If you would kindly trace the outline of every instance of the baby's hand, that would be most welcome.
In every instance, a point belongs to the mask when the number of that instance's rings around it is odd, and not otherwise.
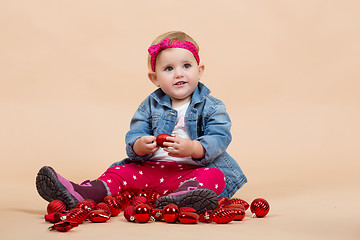
[[[175,134],[175,136],[169,137],[167,137],[168,142],[164,142],[164,147],[165,145],[164,151],[168,152],[168,155],[174,157],[187,157],[191,156],[195,158],[197,158],[197,151],[199,147],[197,143],[199,143],[201,147],[201,151],[204,151],[202,145],[197,141],[191,141],[193,140],[183,138]],[[195,154],[196,156],[193,155]]]
[[[156,140],[157,139],[153,136],[144,136],[136,140],[133,146],[133,149],[135,153],[139,156],[144,156],[144,155],[156,152],[159,148],[157,145]]]

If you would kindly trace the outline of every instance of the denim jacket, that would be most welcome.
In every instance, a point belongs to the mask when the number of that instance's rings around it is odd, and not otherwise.
[[[223,172],[226,178],[226,185],[224,191],[218,196],[232,197],[239,188],[248,181],[238,164],[226,151],[226,150],[232,139],[230,131],[231,126],[231,122],[224,105],[221,101],[209,95],[210,91],[205,85],[199,82],[198,86],[193,93],[191,102],[185,115],[185,127],[191,139],[200,141],[206,152],[204,158],[194,160],[205,166],[218,168]],[[135,113],[130,124],[130,129],[126,135],[126,150],[128,157],[122,161],[114,163],[112,166],[126,164],[135,161],[146,161],[152,158],[152,154],[148,154],[143,156],[139,156],[134,152],[132,147],[135,141],[142,136],[151,135],[156,136],[162,133],[171,134],[175,126],[177,118],[177,111],[172,108],[170,98],[159,88],[147,97],[141,104]]]

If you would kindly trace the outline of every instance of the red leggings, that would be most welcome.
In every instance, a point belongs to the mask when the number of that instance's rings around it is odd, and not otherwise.
[[[226,182],[225,177],[222,171],[213,167],[203,167],[173,162],[147,162],[135,162],[123,165],[115,166],[108,169],[99,179],[106,183],[112,195],[127,189],[140,189],[156,191],[165,195],[169,191],[175,191],[183,182],[191,179],[199,181],[199,188],[207,188],[213,190],[218,195],[222,192],[225,187]]]

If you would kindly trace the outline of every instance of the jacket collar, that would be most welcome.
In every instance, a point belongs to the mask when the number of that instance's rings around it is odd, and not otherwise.
[[[211,92],[209,88],[206,87],[203,83],[199,82],[197,87],[193,93],[191,103],[192,106],[198,103],[203,101],[210,93]],[[162,88],[159,88],[153,92],[150,96],[161,105],[171,108],[171,100],[169,96],[164,93],[161,89]]]

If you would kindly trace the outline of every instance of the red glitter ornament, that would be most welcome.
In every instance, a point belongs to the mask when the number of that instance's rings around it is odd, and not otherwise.
[[[124,210],[124,216],[126,220],[130,222],[134,222],[135,221],[134,212],[134,206],[130,205],[128,205]]]
[[[199,219],[199,215],[197,213],[193,212],[181,212],[180,214],[179,212],[178,218],[181,223],[186,224],[193,224],[198,223]]]
[[[270,205],[269,204],[265,199],[261,198],[256,198],[258,199],[253,200],[250,206],[250,209],[253,214],[252,217],[263,217],[267,215],[270,209]]]
[[[200,214],[199,219],[200,222],[210,223],[211,221],[211,216],[212,210],[208,210]]]
[[[91,221],[97,223],[105,222],[109,220],[110,219],[110,215],[106,214],[107,213],[103,210],[94,210],[90,211],[88,218]]]
[[[47,209],[48,214],[56,212],[61,212],[66,210],[66,205],[60,200],[54,200],[52,201],[48,204]]]
[[[89,212],[83,209],[77,208],[73,208],[75,209],[72,209],[65,215],[61,217],[61,220],[65,220],[75,222],[80,224],[84,222],[87,218],[89,214]]]
[[[89,212],[94,209],[91,208],[92,204],[90,202],[86,201],[82,201],[78,202],[75,206],[75,208],[78,208],[83,209],[88,212]]]
[[[179,212],[178,206],[177,206],[174,204],[168,204],[170,205],[166,205],[163,209],[163,216],[164,220],[168,223],[175,223],[177,220]]]
[[[214,210],[211,215],[210,218],[213,222],[218,223],[219,223],[223,224],[228,223],[232,221],[236,218],[237,214],[232,210],[230,209],[221,208]]]
[[[95,208],[97,210],[104,210],[106,214],[110,215],[111,217],[111,208],[106,203],[102,202],[101,202],[97,204]]]
[[[50,231],[55,230],[62,232],[66,232],[79,225],[78,223],[71,221],[61,221],[57,223],[56,223],[52,226],[48,228]]]
[[[108,196],[104,198],[104,202],[110,207],[111,211],[111,215],[112,217],[116,216],[122,211],[122,207],[120,203],[116,198],[111,196]]]
[[[235,198],[231,199],[224,204],[224,206],[226,206],[234,204],[240,204],[244,206],[245,210],[245,211],[249,208],[249,204],[246,201],[239,198]]]

